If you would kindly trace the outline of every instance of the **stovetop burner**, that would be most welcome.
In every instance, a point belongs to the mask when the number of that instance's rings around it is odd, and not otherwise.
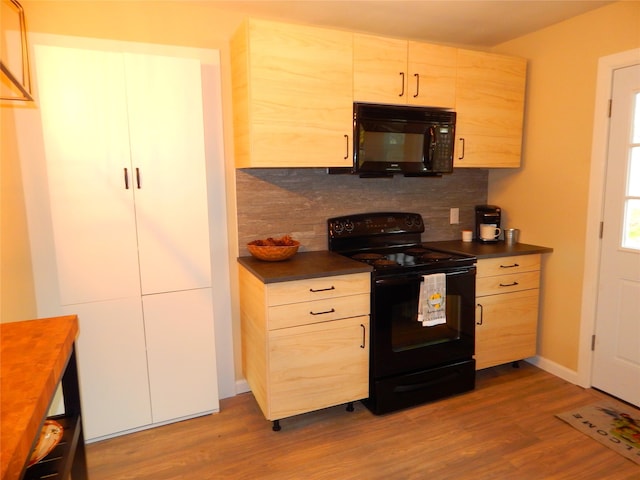
[[[415,213],[383,213],[358,214],[347,217],[339,217],[328,220],[329,250],[333,251],[373,266],[375,272],[386,275],[407,271],[424,272],[471,265],[476,262],[474,256],[436,250],[421,242],[421,235],[424,231],[424,224],[420,215]]]
[[[359,252],[348,255],[352,259],[364,262],[378,268],[390,267],[394,266],[399,267],[422,266],[455,259],[460,257],[455,254],[440,251],[436,251],[422,246],[416,246],[407,248],[397,247],[380,252]]]

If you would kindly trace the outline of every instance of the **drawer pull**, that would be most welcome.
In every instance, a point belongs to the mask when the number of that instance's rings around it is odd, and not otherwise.
[[[310,311],[309,313],[312,315],[320,315],[334,313],[336,309],[332,308],[331,309],[327,311],[317,312]]]
[[[504,284],[500,283],[499,286],[502,287],[506,287],[515,286],[519,284],[519,283],[515,281],[509,284]]]
[[[511,265],[500,265],[500,268],[510,268],[519,267],[519,264],[515,263]]]
[[[329,287],[331,288],[317,289],[310,288],[309,291],[314,293],[318,292],[334,290],[336,288],[333,286]]]

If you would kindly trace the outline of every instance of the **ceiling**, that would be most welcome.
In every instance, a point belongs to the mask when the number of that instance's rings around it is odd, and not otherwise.
[[[307,24],[318,25],[404,38],[464,46],[490,47],[546,27],[613,2],[593,0],[290,0],[232,0],[226,1],[208,0],[219,7],[258,17]]]

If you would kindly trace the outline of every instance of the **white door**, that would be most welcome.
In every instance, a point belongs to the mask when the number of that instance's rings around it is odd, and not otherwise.
[[[52,224],[55,246],[61,304],[66,305],[115,299],[140,295],[134,209],[129,148],[129,139],[122,55],[118,53],[85,50],[52,46],[36,45],[35,50],[39,104],[42,120]],[[125,182],[125,168],[130,180]]]
[[[158,423],[219,410],[214,341],[214,328],[212,314],[212,295],[211,288],[143,296],[143,304],[145,323],[152,416],[154,423]]]
[[[134,172],[134,190],[138,236],[140,271],[142,295],[207,287],[211,284],[203,119],[203,104],[200,60],[195,59],[125,53],[125,64],[132,160]]]
[[[602,238],[592,380],[592,385],[628,402],[640,406],[640,64],[614,70],[611,115],[603,216],[604,226]]]
[[[102,302],[88,303],[63,307],[63,314],[78,314],[80,333],[77,340],[79,380],[81,389],[84,434],[86,439],[93,439],[123,431],[138,428],[152,423],[145,343],[145,328],[143,323],[141,299],[139,297]]]

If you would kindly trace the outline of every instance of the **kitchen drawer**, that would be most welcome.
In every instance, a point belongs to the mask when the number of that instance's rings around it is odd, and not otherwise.
[[[370,310],[370,296],[367,292],[362,294],[305,302],[269,307],[268,320],[268,329],[273,330],[277,329],[310,324],[357,316],[368,315]]]
[[[357,273],[353,274],[324,277],[268,284],[266,293],[268,306],[284,305],[296,303],[327,299],[370,292],[370,273]]]
[[[476,278],[476,297],[500,294],[531,289],[539,289],[540,272],[538,271],[520,273],[504,275],[498,275],[490,277]]]
[[[524,255],[503,257],[479,259],[477,263],[477,278],[499,275],[540,270],[540,254],[532,254],[530,255]]]

